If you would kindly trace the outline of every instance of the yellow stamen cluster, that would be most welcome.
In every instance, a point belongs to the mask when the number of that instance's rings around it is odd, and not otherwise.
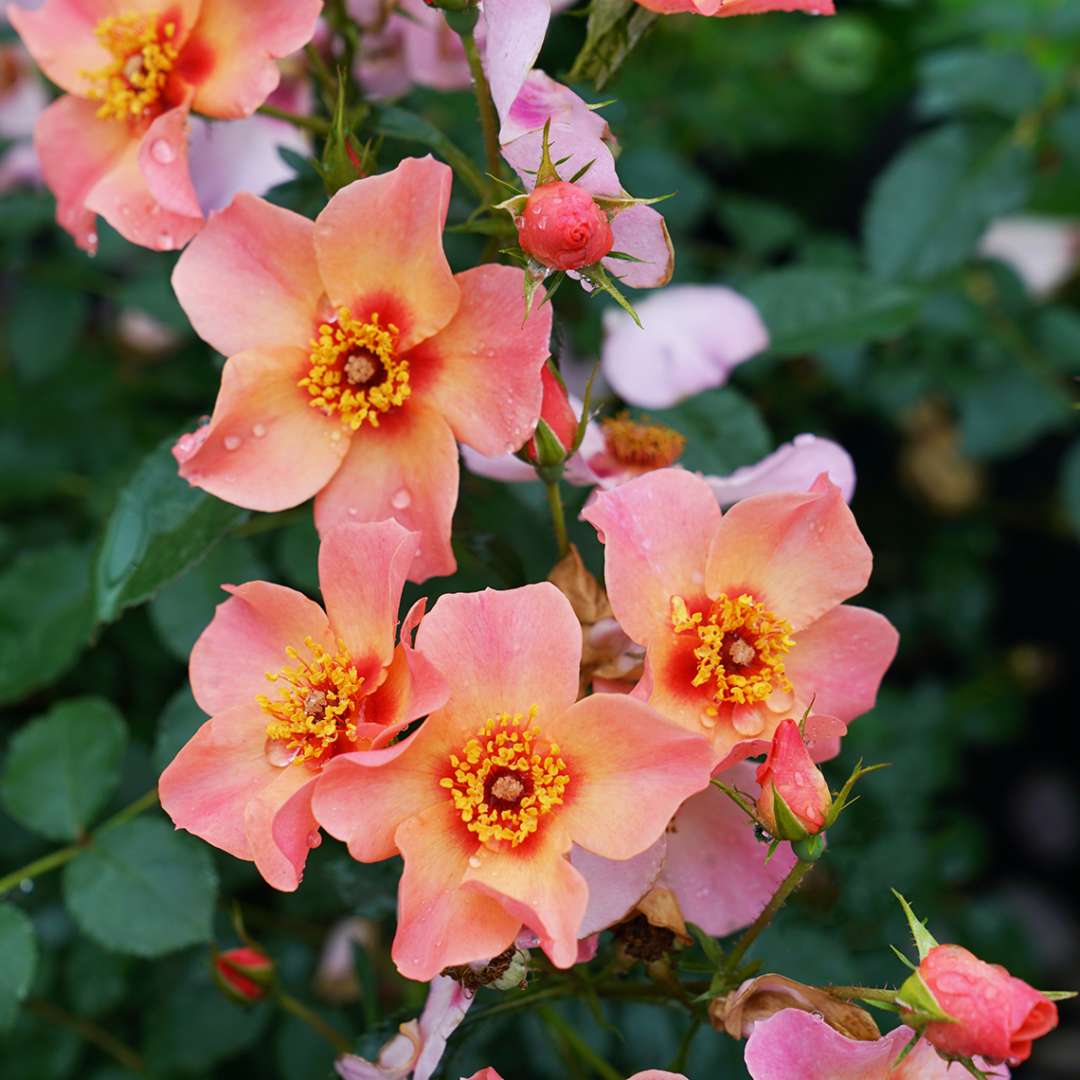
[[[339,641],[337,654],[331,654],[309,636],[304,642],[311,659],[304,659],[295,647],[290,646],[284,650],[297,666],[286,666],[276,673],[267,673],[267,680],[282,683],[276,700],[260,694],[256,700],[272,719],[266,730],[267,739],[284,744],[287,749],[297,751],[294,761],[324,758],[343,734],[349,741],[356,738],[356,719],[358,696],[364,680],[357,672],[343,642]]]
[[[337,413],[348,428],[355,432],[366,420],[374,427],[379,427],[379,416],[404,403],[411,393],[408,360],[396,358],[394,344],[399,329],[391,323],[381,327],[378,313],[373,313],[367,323],[354,319],[346,307],[338,309],[338,321],[320,325],[317,338],[311,340],[310,371],[297,385],[308,390],[311,406],[331,415]],[[382,377],[378,384],[368,382],[380,373]]]
[[[179,52],[173,41],[176,33],[176,23],[168,22],[159,27],[157,13],[152,11],[132,11],[117,15],[109,15],[100,21],[93,32],[114,59],[102,69],[82,73],[92,84],[86,96],[101,103],[96,116],[105,119],[129,120],[145,115],[161,96]]]
[[[748,704],[764,701],[776,690],[790,691],[794,688],[786,675],[783,657],[794,645],[790,624],[769,611],[749,593],[732,599],[722,593],[715,601],[709,613],[699,612],[690,613],[683,598],[674,595],[671,601],[673,631],[677,634],[693,633],[700,642],[693,652],[699,666],[691,684],[696,687],[711,685],[713,705],[706,710],[708,716],[717,716],[717,706],[727,703]]]
[[[644,423],[633,420],[625,413],[602,421],[601,427],[607,450],[620,464],[651,470],[670,466],[680,458],[685,446],[685,437],[673,429],[662,425]]]
[[[474,737],[469,739],[459,753],[450,756],[451,774],[440,780],[440,785],[448,790],[461,819],[482,843],[505,842],[516,848],[538,829],[540,818],[562,803],[570,777],[557,745],[552,742],[542,754],[537,746],[542,734],[533,725],[537,709],[533,705],[526,716],[503,713],[487,721]]]

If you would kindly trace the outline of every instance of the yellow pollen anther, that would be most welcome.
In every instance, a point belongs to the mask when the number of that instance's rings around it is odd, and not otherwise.
[[[540,819],[562,803],[570,778],[565,761],[559,755],[559,747],[553,743],[546,744],[541,733],[533,724],[537,710],[533,705],[527,715],[503,713],[487,721],[458,753],[450,756],[450,772],[438,782],[448,791],[461,819],[483,844],[505,842],[516,848],[538,829]]]
[[[266,730],[267,740],[283,743],[289,750],[296,750],[295,761],[321,760],[329,754],[340,737],[355,742],[359,695],[364,679],[357,672],[343,642],[339,641],[337,654],[331,654],[309,636],[304,642],[311,659],[303,659],[298,650],[291,646],[285,650],[296,666],[284,666],[279,673],[266,673],[271,682],[283,681],[277,699],[260,694],[256,700],[271,718]]]
[[[85,71],[81,74],[91,83],[86,97],[101,102],[96,115],[104,119],[130,120],[148,115],[161,96],[179,53],[173,41],[177,27],[172,21],[159,26],[158,13],[154,11],[130,11],[117,15],[108,15],[97,24],[94,34],[113,58],[110,63],[95,71]]]
[[[308,391],[311,406],[331,415],[338,414],[345,426],[354,431],[366,422],[378,428],[380,415],[402,405],[411,394],[408,360],[396,356],[395,341],[399,329],[392,324],[380,325],[378,313],[373,313],[367,323],[354,319],[346,307],[338,308],[338,322],[320,324],[317,337],[311,341],[310,370],[297,384]],[[372,381],[381,374],[382,378],[377,384]]]
[[[794,688],[786,675],[783,657],[795,645],[788,622],[779,618],[746,593],[732,599],[722,593],[714,602],[710,611],[690,613],[683,597],[673,596],[671,600],[672,627],[676,635],[694,634],[699,642],[693,653],[699,664],[691,682],[692,686],[710,686],[713,704],[706,709],[706,716],[716,717],[719,706],[726,703],[749,704],[764,701],[776,690],[790,691]]]
[[[604,419],[601,426],[607,452],[621,464],[649,470],[667,467],[679,459],[685,446],[685,437],[675,430],[665,426],[634,421],[625,412],[613,418]]]

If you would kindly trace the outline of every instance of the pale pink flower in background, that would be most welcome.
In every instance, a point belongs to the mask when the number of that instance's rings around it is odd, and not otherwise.
[[[430,7],[421,0],[402,0],[398,3],[388,3],[383,0],[349,0],[348,11],[364,30],[354,71],[358,80],[368,93],[377,99],[400,96],[416,85],[442,90],[468,89],[471,83],[467,61],[459,37],[448,26],[441,11]]]
[[[778,491],[806,491],[818,476],[824,473],[839,487],[846,502],[850,503],[855,490],[856,478],[854,463],[850,455],[842,446],[830,439],[805,433],[780,447],[755,464],[743,467],[724,477],[705,476],[720,506],[726,507],[746,497]]]
[[[411,1076],[415,1080],[428,1080],[437,1069],[449,1038],[464,1018],[473,1001],[473,995],[464,989],[460,983],[446,976],[436,976],[430,983],[428,997],[420,1018],[401,1025],[399,1033],[384,1045],[376,1062],[369,1062],[357,1055],[342,1055],[335,1063],[335,1070],[343,1080],[403,1080]]]
[[[894,1063],[915,1034],[909,1027],[899,1027],[877,1040],[863,1041],[848,1038],[832,1028],[820,1017],[800,1009],[783,1010],[754,1025],[745,1048],[745,1064],[752,1080],[911,1080],[964,1080],[969,1074],[962,1064],[945,1062],[924,1039],[894,1068]],[[991,1066],[977,1058],[976,1064],[999,1080],[1010,1075],[1005,1066]]]
[[[612,148],[616,144],[606,122],[575,93],[537,69],[524,74],[513,97],[502,105],[496,97],[502,124],[500,138],[504,158],[512,165],[526,191],[532,191],[541,159],[544,126],[549,123],[548,139],[552,161],[559,161],[559,176],[567,181],[588,165],[575,184],[594,198],[618,199],[628,197],[617,176]],[[631,205],[617,212],[610,222],[613,240],[613,251],[633,256],[637,262],[608,257],[600,261],[607,271],[628,287],[651,288],[667,284],[673,270],[674,255],[662,215],[651,206]],[[493,30],[489,30],[488,68],[495,96],[495,55],[491,50]]]
[[[37,119],[48,103],[48,91],[28,53],[18,42],[0,43],[0,141],[8,141],[12,144],[0,154],[0,193],[19,184],[41,184],[41,171],[32,143],[32,132]],[[6,18],[0,12],[0,25],[6,24]]]
[[[754,304],[733,290],[719,285],[689,285],[672,287],[643,301],[636,307],[643,328],[639,328],[627,314],[614,308],[604,312],[605,339],[602,352],[602,365],[605,378],[620,397],[628,403],[644,408],[667,408],[692,395],[726,384],[732,369],[768,348],[769,334]]]
[[[324,941],[312,983],[315,990],[322,999],[340,1004],[355,1002],[361,998],[362,990],[357,974],[354,952],[358,948],[370,950],[376,946],[378,941],[378,928],[370,919],[353,916],[340,919],[332,925]]]
[[[997,259],[1010,265],[1033,296],[1043,298],[1053,293],[1072,276],[1080,262],[1080,220],[1030,215],[1000,218],[993,222],[980,241],[979,252],[983,256]]]

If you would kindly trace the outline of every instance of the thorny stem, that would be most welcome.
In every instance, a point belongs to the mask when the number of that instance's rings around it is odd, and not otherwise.
[[[498,131],[498,119],[491,96],[490,90],[472,30],[460,34],[470,69],[478,107],[485,150],[486,168],[491,177],[501,177],[501,161]],[[494,180],[489,182],[489,199],[494,202]]]
[[[49,853],[16,870],[9,873],[0,878],[0,896],[18,886],[22,881],[32,879],[63,865],[80,853],[92,841],[93,833],[76,843]],[[158,803],[158,797],[156,787],[119,811],[100,825],[95,833],[116,825],[122,824]]]
[[[569,544],[561,493],[558,480],[545,482],[548,503],[550,510],[559,558],[563,557],[569,553]]]
[[[146,1072],[144,1062],[138,1053],[110,1033],[91,1021],[69,1013],[58,1006],[43,1000],[32,1000],[25,1005],[28,1011],[46,1021],[69,1029],[88,1042],[94,1045],[125,1067],[137,1073]]]
[[[316,134],[325,135],[329,132],[329,122],[321,117],[307,116],[290,112],[270,105],[264,104],[257,109],[258,113],[289,123],[296,127],[310,131]]]
[[[817,864],[799,861],[786,876],[760,915],[738,940],[725,962],[725,972],[733,973],[746,952],[763,930],[767,928],[776,914],[810,871]]]
[[[332,1027],[315,1012],[307,1006],[283,990],[278,989],[275,994],[275,999],[281,1007],[295,1016],[307,1025],[329,1043],[340,1053],[349,1054],[352,1049],[350,1042],[342,1034]]]
[[[854,1000],[858,999],[870,1001],[878,1001],[892,1004],[896,998],[897,991],[893,989],[856,986],[830,986],[824,988],[833,996],[847,1000]]]

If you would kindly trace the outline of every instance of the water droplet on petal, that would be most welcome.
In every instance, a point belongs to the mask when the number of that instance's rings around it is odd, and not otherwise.
[[[330,433],[329,439],[333,443],[339,443],[342,437],[340,430],[335,430]]]
[[[150,153],[153,159],[160,164],[167,165],[173,162],[176,158],[176,152],[173,146],[165,139],[157,139],[151,144]]]
[[[717,719],[706,714],[701,716],[700,721],[701,725],[707,729],[715,728],[717,724]]]
[[[268,763],[273,766],[281,768],[290,765],[296,757],[299,749],[298,747],[288,747],[283,741],[267,739],[264,748],[264,754]]]
[[[469,857],[468,862],[469,866],[475,869],[481,868],[482,863],[479,857],[475,855]]]
[[[242,440],[239,436],[233,435],[224,437],[223,444],[226,450],[230,451],[234,451],[241,446]]]
[[[411,493],[405,488],[401,488],[393,494],[390,501],[393,508],[398,510],[402,510],[408,507],[411,503]]]
[[[256,423],[252,428],[252,435],[256,438],[263,438],[267,432],[266,426],[260,423]]]
[[[171,250],[175,247],[175,242],[172,234],[165,230],[159,232],[158,241],[158,249],[165,251]]]
[[[358,517],[360,511],[355,507],[350,507],[346,510],[349,517],[354,518]]]
[[[86,241],[91,248],[95,248],[98,242],[98,234],[94,231],[87,232]]]
[[[320,831],[316,828],[309,833],[307,839],[308,846],[313,849],[318,847],[322,842],[322,836]]]

